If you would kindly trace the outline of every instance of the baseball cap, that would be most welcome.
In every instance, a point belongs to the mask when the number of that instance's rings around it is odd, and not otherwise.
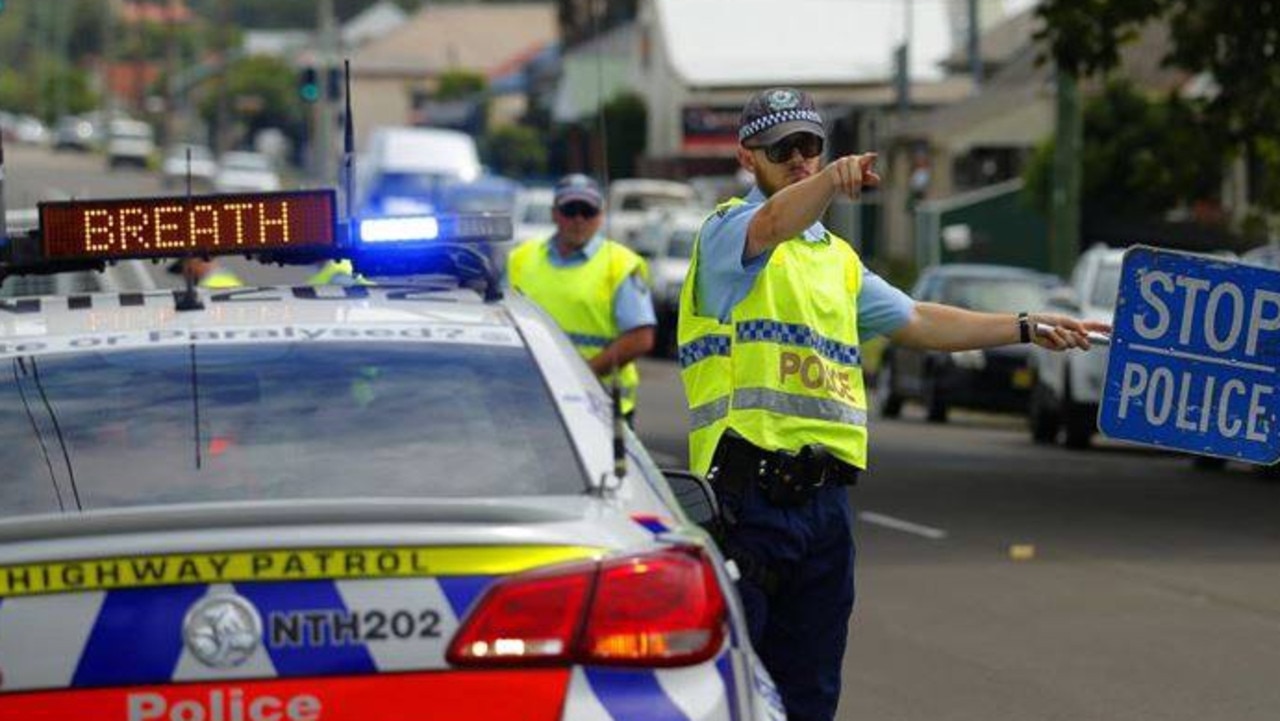
[[[595,180],[584,174],[575,173],[566,176],[559,180],[554,187],[553,203],[557,207],[572,201],[584,202],[594,208],[599,209],[603,202],[603,197],[599,187]]]
[[[757,92],[748,101],[744,107],[740,119],[739,140],[744,146],[755,148],[767,146],[793,133],[808,132],[825,139],[825,131],[822,120],[810,95],[798,89],[787,87],[776,87]]]

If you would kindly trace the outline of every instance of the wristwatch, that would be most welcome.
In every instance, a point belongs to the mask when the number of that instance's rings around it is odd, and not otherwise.
[[[1019,327],[1020,342],[1025,344],[1031,342],[1031,325],[1028,312],[1025,311],[1018,314],[1017,318]]]

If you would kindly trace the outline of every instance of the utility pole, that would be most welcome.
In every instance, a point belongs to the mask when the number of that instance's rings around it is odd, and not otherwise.
[[[910,77],[910,48],[913,32],[913,5],[912,0],[904,0],[905,15],[904,20],[904,39],[897,58],[897,62],[899,77],[898,100],[898,110],[904,116],[900,120],[905,120],[905,114],[910,110],[911,81]]]
[[[230,121],[228,85],[229,81],[231,48],[230,47],[230,0],[219,0],[218,13],[219,19],[218,34],[219,60],[221,67],[219,82],[217,87],[216,126],[213,141],[215,151],[219,157],[228,150],[230,134],[228,126]]]
[[[1050,237],[1050,265],[1053,272],[1063,277],[1069,275],[1079,252],[1080,222],[1081,157],[1083,125],[1077,78],[1059,65],[1056,74],[1056,119],[1051,198]]]
[[[329,75],[335,65],[337,55],[336,40],[336,23],[333,0],[319,0],[317,25],[319,35],[317,68],[320,86],[320,96],[313,108],[313,166],[316,176],[315,180],[322,184],[333,184],[333,164],[332,133],[335,120],[334,104],[329,92]]]
[[[107,118],[113,117],[115,110],[115,98],[112,88],[112,71],[115,64],[115,44],[113,34],[113,0],[102,0],[101,20],[100,24],[101,70],[100,81],[102,97],[101,110],[105,111],[102,117]]]
[[[979,0],[968,0],[968,51],[974,94],[979,93],[983,80],[983,67],[980,44],[981,32],[979,10]]]
[[[177,84],[177,75],[179,70],[176,28],[178,9],[178,0],[168,0],[166,16],[166,66],[165,107],[163,135],[165,145],[171,145],[176,141],[180,115]]]

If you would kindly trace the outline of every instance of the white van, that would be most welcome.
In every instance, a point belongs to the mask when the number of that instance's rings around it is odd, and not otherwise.
[[[362,212],[397,215],[437,211],[441,203],[441,194],[454,184],[474,182],[483,172],[476,143],[470,135],[454,130],[420,127],[378,127],[372,132],[367,150],[362,156],[357,188]]]

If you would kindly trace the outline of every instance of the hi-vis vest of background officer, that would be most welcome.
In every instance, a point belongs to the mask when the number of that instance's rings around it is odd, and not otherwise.
[[[747,296],[733,308],[728,324],[698,314],[694,295],[699,239],[680,299],[678,334],[681,375],[691,411],[690,466],[695,472],[706,474],[721,434],[729,427],[761,449],[795,451],[807,444],[820,443],[842,461],[865,469],[867,456],[866,395],[860,362],[856,301],[862,278],[861,260],[847,243],[830,232],[819,242],[809,242],[798,236],[776,246]],[[719,214],[745,202],[736,197],[716,207]]]
[[[648,283],[648,271],[643,259],[633,251],[607,238],[598,250],[584,263],[561,267],[552,264],[549,257],[551,239],[537,239],[525,242],[512,251],[508,259],[508,272],[511,285],[544,309],[567,335],[584,358],[591,359],[619,336],[614,313],[614,297],[621,286],[633,273],[639,273],[642,280]],[[618,370],[622,413],[629,413],[634,409],[639,376],[636,366],[632,361]],[[611,376],[602,379],[607,387],[613,382]]]

